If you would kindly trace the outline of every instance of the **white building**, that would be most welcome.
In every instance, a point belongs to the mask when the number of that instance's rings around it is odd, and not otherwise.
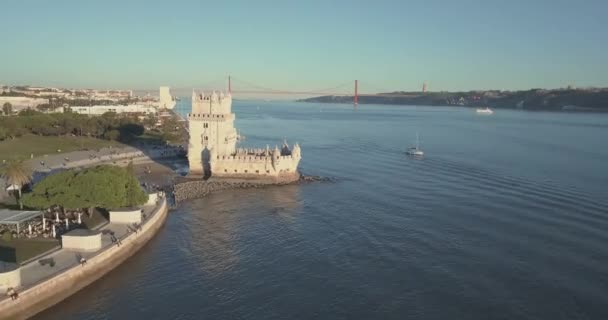
[[[31,109],[35,109],[37,105],[49,103],[48,99],[41,98],[19,97],[4,96],[0,96],[0,108],[7,102],[11,104],[13,113],[16,113],[29,108]]]
[[[159,111],[156,106],[147,105],[139,104],[132,104],[130,105],[102,105],[84,106],[80,106],[64,107],[64,113],[68,110],[75,113],[89,115],[101,115],[107,112],[122,113],[136,113],[151,114],[155,114]]]
[[[193,93],[192,100],[192,112],[188,116],[190,139],[188,154],[191,175],[208,177],[212,176],[225,177],[254,178],[263,178],[267,177],[278,178],[285,180],[296,180],[300,177],[297,169],[301,156],[300,146],[296,143],[291,151],[285,142],[281,150],[276,146],[272,151],[268,146],[264,149],[236,149],[237,133],[234,127],[235,114],[231,112],[231,106],[232,100],[230,95],[213,93],[209,96]]]
[[[68,109],[75,113],[91,115],[101,115],[107,112],[124,113],[156,114],[163,109],[172,109],[175,105],[175,100],[171,95],[169,87],[160,87],[159,91],[160,95],[159,103],[153,102],[147,102],[125,105],[104,105],[78,106],[66,107],[64,111]],[[130,95],[132,91],[107,91],[108,97],[118,94],[126,95]],[[96,97],[107,97],[102,93],[96,92]]]
[[[174,97],[172,97],[170,92],[170,88],[165,86],[161,86],[159,90],[159,108],[164,109],[172,109],[176,106],[176,101]]]

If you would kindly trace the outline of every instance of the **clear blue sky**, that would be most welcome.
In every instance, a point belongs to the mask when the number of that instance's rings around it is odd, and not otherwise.
[[[324,0],[290,1],[81,1],[14,0],[1,3],[0,83],[85,87],[151,89],[163,84],[183,89],[217,82],[228,74],[269,88],[308,89],[329,87],[356,79],[360,80],[364,91],[375,91],[368,88],[400,90],[419,90],[424,80],[430,82],[430,90],[555,88],[573,84],[577,86],[608,86],[608,0],[565,0],[495,0],[339,1]]]

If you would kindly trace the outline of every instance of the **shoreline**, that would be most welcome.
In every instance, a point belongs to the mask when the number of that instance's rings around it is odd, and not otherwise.
[[[199,199],[218,191],[244,189],[252,189],[272,186],[276,186],[300,184],[314,182],[324,182],[331,181],[331,179],[315,176],[308,176],[298,173],[287,176],[260,178],[211,178],[207,180],[203,180],[202,178],[182,177],[173,185],[173,197],[176,204],[190,200]]]
[[[564,108],[560,109],[542,108],[527,109],[525,108],[509,107],[495,106],[489,105],[490,108],[494,110],[499,110],[518,111],[534,113],[548,113],[571,114],[608,114],[608,109],[594,108]],[[474,109],[486,106],[460,105],[422,104],[387,103],[373,102],[363,102],[359,101],[357,106],[362,106],[367,105],[372,106],[376,105],[381,106],[408,107],[423,107],[456,108]],[[353,101],[312,101],[296,100],[297,103],[316,104],[321,104],[342,105],[353,106]]]

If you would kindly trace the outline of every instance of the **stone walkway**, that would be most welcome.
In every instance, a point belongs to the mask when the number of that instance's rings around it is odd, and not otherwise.
[[[39,157],[28,160],[28,162],[34,171],[45,172],[51,171],[56,169],[67,168],[83,167],[95,165],[102,163],[117,163],[121,162],[128,163],[132,158],[134,162],[140,162],[151,161],[154,159],[159,159],[175,157],[181,150],[176,147],[168,147],[148,148],[144,150],[133,147],[125,147],[121,148],[103,148],[99,150],[79,151],[75,151],[67,153],[61,153]]]
[[[41,281],[47,279],[51,276],[68,269],[79,264],[80,257],[84,257],[87,260],[94,256],[101,251],[113,245],[110,234],[102,234],[102,249],[92,252],[83,252],[66,249],[61,249],[46,256],[40,258],[21,267],[21,287],[28,287]],[[117,239],[123,239],[129,233],[126,224],[107,223],[97,230],[106,231],[104,230],[113,231]],[[157,207],[156,205],[148,205],[143,207],[145,214],[149,217]],[[1,292],[0,300],[8,298]],[[52,258],[55,266],[50,266],[49,262]],[[44,260],[46,264],[39,263]]]

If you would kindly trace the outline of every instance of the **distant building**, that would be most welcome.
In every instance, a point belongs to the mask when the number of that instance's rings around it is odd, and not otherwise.
[[[41,104],[45,104],[49,103],[49,99],[40,98],[22,97],[0,96],[0,108],[7,102],[11,104],[13,112],[16,113],[26,109],[34,109]]]
[[[163,86],[159,88],[159,108],[164,109],[169,109],[169,110],[174,108],[176,104],[176,102],[175,98],[171,96],[170,89],[169,87]]]
[[[155,106],[146,105],[140,104],[132,104],[130,105],[104,105],[82,106],[78,106],[64,107],[64,112],[70,111],[75,113],[87,115],[101,115],[107,112],[122,113],[135,113],[152,114],[156,114],[159,109]]]
[[[122,113],[147,114],[158,114],[161,109],[172,109],[175,105],[175,100],[171,95],[168,87],[159,87],[160,98],[158,103],[153,101],[126,105],[103,105],[81,106],[64,107],[64,112],[69,109],[72,112],[89,115],[101,115],[107,112]],[[102,97],[116,97],[116,95],[129,95],[133,92],[124,90],[126,91],[109,91],[101,92],[97,91],[93,94],[99,99],[106,99]]]
[[[427,91],[427,83],[425,82],[423,82],[422,91],[424,93],[428,92]]]

